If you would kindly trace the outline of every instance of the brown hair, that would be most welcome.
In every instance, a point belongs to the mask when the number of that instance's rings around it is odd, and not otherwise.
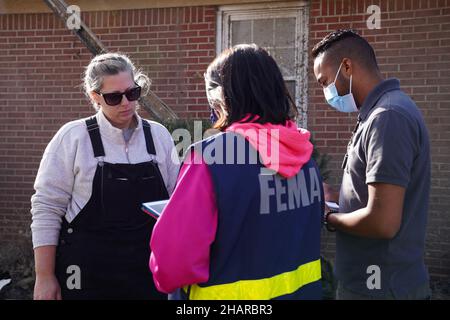
[[[294,119],[299,113],[288,91],[279,68],[275,61],[266,50],[254,44],[241,44],[225,50],[209,65],[205,74],[205,81],[209,103],[218,116],[218,120],[214,124],[214,128],[222,130],[231,124],[242,119],[249,114],[259,116],[259,118],[253,117],[246,121],[261,123],[285,124],[287,120]]]

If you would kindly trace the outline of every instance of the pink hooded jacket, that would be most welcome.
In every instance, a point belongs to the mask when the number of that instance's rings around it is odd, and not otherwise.
[[[153,231],[150,244],[152,251],[149,265],[152,272],[155,284],[158,290],[167,293],[172,292],[176,289],[192,284],[206,282],[209,276],[210,247],[215,239],[218,217],[218,212],[212,179],[208,168],[199,155],[192,151],[182,166],[178,177],[177,184],[168,204],[156,224]],[[284,177],[291,177],[297,174],[304,164],[310,160],[313,148],[309,140],[311,134],[306,130],[297,128],[293,121],[288,121],[285,126],[281,125],[237,122],[228,127],[225,131],[232,131],[244,136],[254,148],[258,150],[263,164],[268,168],[274,170]],[[246,130],[256,130],[257,135],[245,135]],[[276,150],[272,150],[272,146],[276,146]]]

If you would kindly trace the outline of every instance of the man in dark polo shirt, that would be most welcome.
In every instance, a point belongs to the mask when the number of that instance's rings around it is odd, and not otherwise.
[[[358,112],[357,123],[343,162],[343,178],[339,196],[340,213],[326,215],[326,222],[336,229],[336,256],[335,271],[338,282],[338,299],[428,299],[430,295],[428,271],[424,263],[424,247],[430,184],[430,154],[428,134],[421,113],[415,104],[401,89],[398,79],[383,79],[379,70],[374,52],[368,42],[351,30],[339,30],[328,35],[313,48],[315,78],[324,89],[325,100],[335,109],[342,112]],[[326,194],[326,200],[335,200],[331,191]]]

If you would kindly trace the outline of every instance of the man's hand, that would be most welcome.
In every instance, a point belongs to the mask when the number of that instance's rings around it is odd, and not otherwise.
[[[351,234],[364,237],[384,239],[392,239],[397,233],[400,228],[402,217],[405,188],[391,184],[379,183],[368,184],[369,199],[366,207],[353,212],[342,214],[331,214],[328,218],[328,222],[339,230]]]

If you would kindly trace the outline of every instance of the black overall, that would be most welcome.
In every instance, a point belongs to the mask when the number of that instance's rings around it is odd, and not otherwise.
[[[159,293],[155,288],[149,265],[150,250],[149,242],[155,219],[141,211],[141,203],[146,202],[167,199],[168,193],[156,162],[152,161],[135,164],[113,164],[101,161],[105,154],[96,118],[92,117],[86,121],[95,157],[99,160],[93,182],[91,199],[70,224],[63,218],[56,258],[56,275],[60,284],[63,299],[166,299],[166,295]],[[142,120],[148,154],[156,155],[149,122]],[[80,289],[68,285],[68,278],[74,274],[72,266],[80,267]]]

